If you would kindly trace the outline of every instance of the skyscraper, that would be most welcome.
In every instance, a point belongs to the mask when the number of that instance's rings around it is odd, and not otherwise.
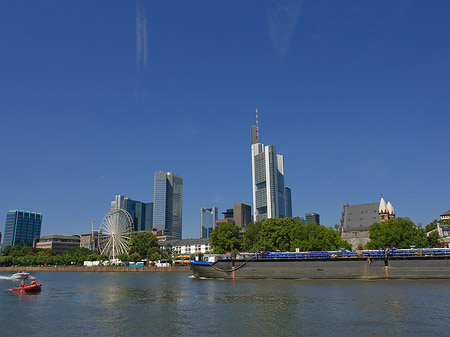
[[[305,215],[305,219],[306,223],[317,223],[315,224],[320,225],[320,218],[319,214],[315,213],[306,213]]]
[[[284,178],[284,159],[282,155],[276,153],[275,146],[271,145],[264,146],[262,143],[259,143],[259,135],[258,126],[251,128],[251,137],[252,143],[251,147],[252,157],[252,175],[253,197],[253,215],[254,221],[259,221],[268,218],[286,218],[286,204]]]
[[[291,190],[289,187],[285,187],[285,191],[286,209],[286,218],[292,218],[292,205],[291,194]]]
[[[213,207],[211,208],[201,208],[200,213],[200,223],[201,227],[200,238],[209,238],[213,230],[215,225],[215,221],[218,220],[218,209],[217,207]]]
[[[33,241],[35,237],[40,237],[42,221],[42,214],[34,212],[19,210],[9,210],[6,217],[4,239],[3,243],[6,245],[12,245],[33,246]]]
[[[153,223],[153,228],[159,230],[163,231],[164,235],[170,235],[180,239],[182,238],[182,201],[183,179],[177,175],[170,172],[159,171],[155,173],[154,194]]]
[[[111,209],[123,209],[127,211],[131,216],[133,220],[134,227],[134,231],[148,231],[152,230],[153,226],[152,222],[153,220],[153,203],[146,203],[139,201],[133,200],[129,198],[122,195],[116,195],[115,200],[111,202]]]
[[[235,225],[241,229],[246,227],[251,220],[251,207],[248,205],[241,203],[235,203],[233,206],[233,216],[235,224]]]

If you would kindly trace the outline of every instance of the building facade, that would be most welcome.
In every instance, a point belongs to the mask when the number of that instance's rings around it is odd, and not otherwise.
[[[80,247],[80,237],[75,235],[76,236],[58,235],[49,235],[51,236],[46,236],[40,239],[36,244],[36,248],[45,249],[53,249],[56,254],[61,254],[69,250],[74,247]]]
[[[122,195],[116,195],[115,200],[111,202],[111,210],[116,209],[124,209],[130,214],[132,219],[133,219],[134,231],[151,231],[153,227],[153,203],[146,203],[139,201],[133,200],[129,198]]]
[[[442,221],[446,220],[450,220],[450,210],[448,210],[448,211],[440,215],[440,220]]]
[[[235,203],[233,206],[233,214],[234,224],[241,229],[245,228],[251,220],[251,206],[247,205],[243,203]]]
[[[153,228],[159,230],[163,231],[164,234],[174,236],[180,240],[182,236],[182,206],[183,184],[183,179],[179,176],[170,172],[159,171],[155,173],[154,194],[153,217]]]
[[[209,238],[215,226],[216,219],[217,221],[218,219],[218,209],[217,207],[213,207],[211,208],[201,208],[200,213],[200,238]]]
[[[305,215],[305,219],[306,223],[315,223],[319,225],[320,225],[320,215],[316,213],[306,213]]]
[[[159,242],[160,247],[164,247],[170,245],[173,247],[173,251],[175,255],[203,254],[211,251],[211,247],[210,244],[209,239],[204,238],[200,239],[187,239],[177,240],[171,241]]]
[[[83,248],[94,250],[98,250],[98,230],[94,230],[93,233],[83,234],[81,234],[80,241],[80,247]]]
[[[285,187],[285,193],[286,207],[285,205],[286,213],[286,218],[291,218],[293,217],[292,212],[292,203],[291,194],[291,190],[289,187]]]
[[[251,132],[252,174],[253,204],[253,221],[260,221],[267,218],[287,218],[286,206],[289,201],[286,200],[285,189],[284,157],[276,152],[275,146],[271,145],[264,146],[261,142],[260,144],[258,126],[251,128]],[[291,204],[288,208],[292,211]]]
[[[7,212],[3,242],[6,245],[10,245],[33,246],[33,239],[40,237],[41,232],[42,220],[43,217],[41,213],[19,210],[11,210]]]

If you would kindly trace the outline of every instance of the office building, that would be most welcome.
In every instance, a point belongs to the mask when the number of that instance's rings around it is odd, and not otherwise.
[[[320,218],[319,214],[315,213],[306,213],[305,215],[305,219],[306,223],[315,223],[319,225],[320,225]]]
[[[98,250],[98,230],[94,230],[93,233],[81,234],[80,239],[80,247],[83,248],[94,250]]]
[[[6,219],[3,244],[10,245],[33,246],[33,241],[36,237],[40,237],[43,215],[39,213],[21,210],[10,210],[7,214]]]
[[[217,207],[214,207],[210,208],[201,208],[200,213],[200,238],[209,238],[214,228],[216,220],[218,220],[218,209]]]
[[[245,228],[251,220],[251,206],[241,203],[235,203],[233,206],[233,214],[234,224],[241,229]]]
[[[254,221],[260,221],[267,218],[286,218],[286,212],[285,181],[284,164],[284,159],[282,155],[276,153],[276,148],[272,145],[265,146],[259,142],[259,135],[258,126],[251,128],[251,137],[252,143],[251,147],[252,157],[252,175],[253,197],[253,217]]]
[[[124,209],[130,214],[132,219],[133,219],[134,231],[148,231],[152,230],[153,226],[153,203],[146,203],[139,201],[133,200],[129,198],[122,195],[116,195],[115,200],[111,202],[111,209]]]
[[[72,236],[64,235],[49,235],[51,236],[46,236],[40,239],[36,243],[35,248],[44,249],[50,249],[54,250],[56,254],[61,254],[75,247],[80,247],[80,237],[76,235]]]
[[[154,194],[153,219],[153,228],[159,230],[163,231],[164,235],[169,235],[174,236],[178,239],[181,239],[182,235],[182,205],[183,183],[183,179],[174,173],[168,172],[160,171],[155,173]]]
[[[286,208],[285,206],[286,212],[286,218],[292,218],[292,203],[291,194],[291,190],[289,187],[285,187],[285,194]]]
[[[222,213],[224,217],[224,219],[220,219],[215,221],[215,228],[219,228],[220,225],[226,223],[230,223],[234,225],[234,209],[226,209],[226,211]]]

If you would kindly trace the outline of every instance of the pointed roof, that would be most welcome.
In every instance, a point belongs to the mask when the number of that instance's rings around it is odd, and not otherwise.
[[[387,209],[390,215],[391,214],[395,214],[395,211],[390,201],[389,201],[387,205]]]
[[[379,213],[387,213],[388,211],[386,204],[386,203],[383,197],[382,196],[379,204]]]

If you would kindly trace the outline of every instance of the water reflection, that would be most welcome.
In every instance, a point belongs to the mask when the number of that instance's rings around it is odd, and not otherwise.
[[[189,336],[205,335],[223,336],[324,335],[331,336],[354,335],[446,335],[448,323],[447,313],[450,309],[450,296],[447,291],[448,281],[348,281],[326,280],[311,281],[285,280],[191,280],[189,274],[151,273],[42,273],[37,276],[44,285],[40,294],[17,296],[8,289],[10,282],[0,282],[5,289],[0,294],[0,306],[9,310],[2,310],[2,322],[12,322],[2,327],[2,335],[25,335],[42,336],[53,335],[47,331],[50,323],[55,336],[64,334],[106,336],[124,335]],[[43,315],[52,319],[42,319]]]

